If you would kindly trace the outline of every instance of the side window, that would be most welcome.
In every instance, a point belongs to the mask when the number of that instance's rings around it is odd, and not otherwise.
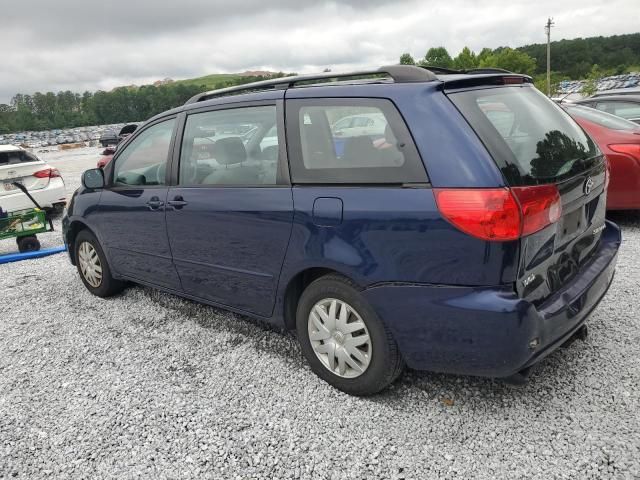
[[[595,108],[602,111],[613,114],[615,114],[611,104],[609,103],[600,101],[596,103]],[[592,103],[591,105],[588,106],[592,106]]]
[[[422,183],[427,181],[426,172],[410,134],[401,116],[390,101],[379,99],[334,98],[330,99],[287,100],[287,122],[292,180],[297,183],[360,183],[364,184],[379,183],[395,184],[402,183]]]
[[[614,114],[620,117],[627,119],[640,119],[640,104],[629,102],[612,102],[612,109]]]
[[[184,186],[193,185],[276,185],[279,151],[276,106],[259,106],[217,110],[189,115],[186,122],[181,149],[179,184]]]
[[[175,124],[175,118],[154,125],[146,129],[128,144],[116,159],[114,174],[114,184],[119,185],[144,186],[161,185],[165,184],[166,167],[169,154],[169,148]]]

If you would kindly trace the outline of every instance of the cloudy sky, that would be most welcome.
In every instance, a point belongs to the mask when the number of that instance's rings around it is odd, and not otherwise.
[[[221,72],[235,72],[257,69],[310,72],[330,67],[335,71],[356,67],[395,63],[401,53],[407,51],[420,58],[430,46],[444,45],[454,56],[465,44],[478,52],[482,47],[515,46],[544,41],[544,26],[547,16],[553,16],[557,26],[552,30],[555,39],[640,32],[640,0],[510,0],[394,0],[345,0],[341,1],[309,0],[175,0],[1,0],[0,59],[0,103],[8,102],[13,94],[41,91],[110,89],[117,85],[150,83],[165,77],[180,79]]]

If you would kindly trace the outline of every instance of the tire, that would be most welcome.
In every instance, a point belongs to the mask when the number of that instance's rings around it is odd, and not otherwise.
[[[41,245],[39,241],[35,235],[30,235],[28,236],[18,237],[16,240],[18,247],[20,253],[23,253],[39,251],[41,247]]]
[[[360,396],[372,395],[388,387],[402,372],[404,363],[396,343],[391,333],[369,304],[364,299],[354,284],[343,276],[331,274],[317,279],[306,288],[299,299],[296,315],[296,329],[301,348],[314,373],[331,385],[348,394]],[[330,359],[332,350],[334,359]]]
[[[113,278],[105,255],[96,237],[89,230],[82,230],[76,237],[74,244],[76,264],[80,277],[86,288],[94,295],[105,298],[118,294],[125,288],[126,283]]]

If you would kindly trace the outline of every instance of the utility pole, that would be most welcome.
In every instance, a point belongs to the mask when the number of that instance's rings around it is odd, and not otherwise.
[[[553,20],[550,16],[545,26],[545,29],[547,37],[547,81],[546,79],[547,87],[547,93],[550,98],[551,94],[550,70],[550,37],[551,29],[554,24]]]

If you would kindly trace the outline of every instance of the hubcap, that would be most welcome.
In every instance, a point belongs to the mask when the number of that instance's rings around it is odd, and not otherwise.
[[[94,288],[96,288],[100,286],[102,279],[102,269],[99,257],[94,247],[88,242],[82,242],[78,249],[78,260],[82,274],[87,283]]]
[[[317,357],[326,368],[334,374],[344,378],[354,378],[363,374],[369,365],[372,352],[372,345],[368,330],[360,315],[347,303],[338,299],[328,298],[316,303],[309,314],[308,323],[308,334],[313,349]]]

